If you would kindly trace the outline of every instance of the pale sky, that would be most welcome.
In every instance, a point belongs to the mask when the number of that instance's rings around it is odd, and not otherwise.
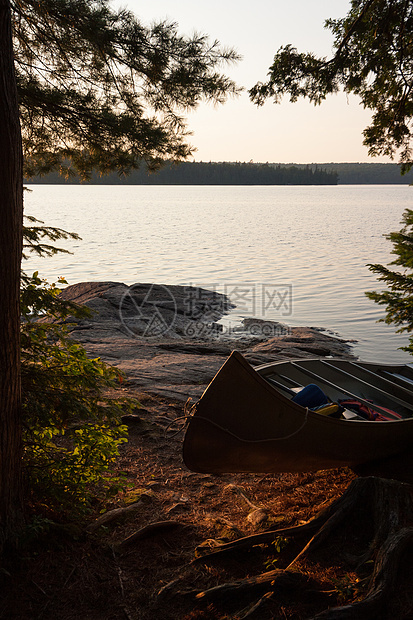
[[[269,101],[261,109],[252,104],[245,91],[239,98],[230,100],[222,106],[203,104],[188,116],[188,125],[193,134],[189,140],[197,149],[194,157],[196,161],[231,161],[280,162],[289,163],[390,161],[385,158],[370,158],[362,142],[362,131],[369,122],[370,113],[361,106],[358,98],[341,93],[331,96],[319,107],[304,100],[291,105],[287,100],[278,106]],[[203,33],[227,46],[234,47],[244,58],[237,65],[226,67],[226,73],[247,90],[258,81],[264,81],[274,55],[281,45],[292,44],[300,51],[310,51],[327,56],[331,54],[333,38],[330,32],[324,28],[324,19],[344,17],[350,5],[349,0],[212,0],[205,1],[187,0],[152,0],[145,2],[138,0],[114,0],[113,5],[129,8],[146,24],[165,18],[179,23],[179,31],[184,34]]]

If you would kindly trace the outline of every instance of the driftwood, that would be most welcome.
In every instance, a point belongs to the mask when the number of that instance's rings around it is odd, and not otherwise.
[[[401,620],[413,618],[413,486],[398,481],[372,477],[355,479],[343,495],[332,503],[310,522],[301,526],[276,530],[242,538],[236,541],[218,546],[211,554],[195,559],[196,563],[214,561],[217,557],[249,549],[257,545],[268,544],[280,536],[290,538],[307,537],[308,542],[286,568],[269,571],[256,576],[222,584],[195,594],[198,601],[236,603],[240,596],[261,597],[257,603],[252,603],[246,609],[253,609],[256,604],[264,602],[273,594],[271,601],[276,601],[277,593],[282,592],[284,598],[292,590],[292,601],[295,592],[308,590],[310,584],[306,571],[300,572],[307,561],[325,564],[327,568],[332,561],[346,570],[356,571],[366,584],[360,601],[360,592],[355,596],[356,600],[340,607],[332,607],[314,616],[314,620],[368,620],[397,618]]]

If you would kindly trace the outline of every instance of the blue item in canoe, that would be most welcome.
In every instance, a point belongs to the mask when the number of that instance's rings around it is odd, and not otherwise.
[[[307,408],[311,409],[319,407],[328,403],[329,401],[328,397],[324,393],[316,384],[308,384],[295,395],[292,399],[293,402]]]
[[[193,409],[185,436],[183,451],[185,465],[193,471],[204,473],[267,473],[302,472],[379,462],[394,456],[398,460],[398,455],[412,448],[413,440],[413,365],[387,365],[337,359],[306,359],[272,362],[254,369],[239,352],[234,351],[217,374]],[[290,400],[296,396],[285,385],[303,386],[313,382],[333,400],[357,400],[385,416],[392,410],[403,417],[375,423],[365,420],[335,419],[296,404]]]

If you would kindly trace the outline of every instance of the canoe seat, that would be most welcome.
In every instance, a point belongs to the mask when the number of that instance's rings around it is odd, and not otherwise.
[[[322,391],[320,387],[315,384],[309,384],[302,388],[292,399],[293,402],[302,406],[310,409],[314,409],[323,405],[327,405],[330,401],[326,394]]]

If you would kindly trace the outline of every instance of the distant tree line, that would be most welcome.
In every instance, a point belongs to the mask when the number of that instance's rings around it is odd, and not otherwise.
[[[149,172],[145,164],[126,177],[113,173],[101,176],[97,173],[92,173],[90,184],[175,185],[320,185],[353,184],[413,184],[413,171],[401,176],[399,164],[387,163],[345,163],[297,164],[222,162],[184,162],[177,164],[169,163],[155,173]],[[26,180],[27,183],[79,183],[79,179],[70,179],[66,181],[56,172]]]
[[[338,173],[338,184],[413,184],[413,171],[401,176],[400,166],[395,163],[323,163],[316,165],[322,167],[325,171]]]
[[[93,173],[90,183],[95,184],[169,185],[336,185],[338,174],[333,170],[327,171],[317,166],[303,165],[288,165],[264,163],[219,162],[183,162],[178,164],[168,163],[157,172],[149,172],[147,166],[143,165],[137,170],[132,171],[128,176],[120,177],[115,173],[102,176]],[[30,183],[63,183],[62,177],[57,172],[26,181]],[[69,182],[78,183],[77,179]]]

